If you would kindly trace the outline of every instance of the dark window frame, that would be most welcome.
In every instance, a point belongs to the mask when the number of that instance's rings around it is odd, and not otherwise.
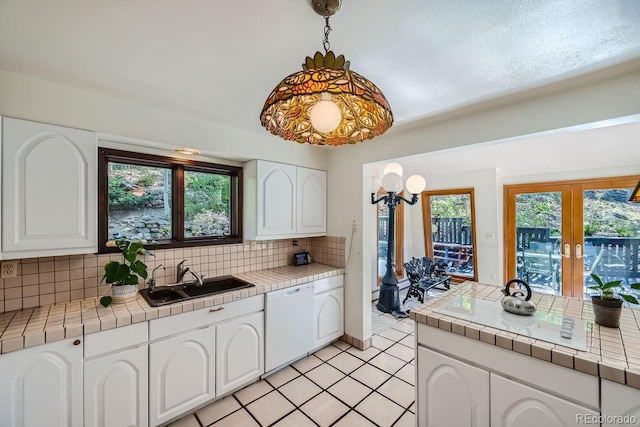
[[[159,240],[149,248],[156,249],[164,249],[211,245],[242,243],[242,167],[209,163],[187,159],[132,152],[105,148],[99,148],[98,153],[98,253],[105,253],[116,252],[118,248],[107,248],[105,245],[108,240],[108,163],[112,162],[140,166],[147,166],[170,169],[172,177],[171,181],[172,201],[172,238]],[[230,176],[230,234],[226,236],[184,237],[184,171],[202,172]]]

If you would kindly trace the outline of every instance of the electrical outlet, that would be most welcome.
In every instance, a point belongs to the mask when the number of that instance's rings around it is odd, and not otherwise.
[[[257,250],[259,247],[259,243],[256,241],[251,241],[251,250]]]
[[[13,260],[14,261],[3,261],[1,264],[0,278],[12,278],[17,277],[17,261]]]

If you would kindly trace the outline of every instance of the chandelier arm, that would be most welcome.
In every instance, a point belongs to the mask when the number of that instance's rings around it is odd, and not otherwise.
[[[377,204],[382,201],[384,201],[386,204],[388,200],[388,199],[387,195],[383,196],[376,200],[375,198],[375,194],[373,193],[371,193],[371,203],[373,204]]]
[[[410,205],[414,205],[417,201],[418,199],[418,195],[416,194],[412,194],[412,196],[411,200],[409,200],[403,197],[399,196],[397,196],[398,198],[402,200],[406,203]]]

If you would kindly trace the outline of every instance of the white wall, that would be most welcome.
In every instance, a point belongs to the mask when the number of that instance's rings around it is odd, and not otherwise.
[[[612,77],[608,75],[582,86],[574,86],[572,82],[542,90],[543,95],[503,105],[492,105],[484,110],[468,111],[465,115],[444,120],[393,128],[385,134],[373,140],[331,151],[328,171],[329,205],[328,220],[330,235],[349,235],[353,219],[360,225],[352,249],[352,256],[347,268],[345,294],[346,317],[345,322],[346,333],[363,340],[371,336],[370,292],[375,275],[375,207],[370,204],[370,177],[378,163],[401,159],[403,164],[425,153],[533,134],[640,113],[640,72],[637,68],[632,72]],[[481,178],[482,187],[477,190],[494,196],[482,201],[483,194],[476,194],[476,202],[487,203],[479,212],[482,223],[478,223],[479,233],[496,230],[496,242],[478,242],[478,246],[486,246],[493,255],[478,254],[483,266],[481,281],[494,272],[501,273],[501,245],[502,225],[500,217],[502,212],[500,170],[495,170],[496,177],[492,184],[489,172],[482,172],[488,175]],[[625,154],[618,157],[626,164],[626,174],[639,173],[640,169],[629,165],[630,160],[640,166],[640,161]],[[563,151],[559,153],[563,161],[562,169],[572,169],[577,178],[590,170],[576,171]],[[424,170],[446,171],[450,163],[434,162],[425,163]],[[600,168],[609,173],[623,171],[612,164],[602,164]],[[476,177],[472,174],[460,180],[461,185],[476,181]],[[521,155],[510,162],[526,162],[527,155]],[[414,206],[410,215],[420,215],[419,208]],[[605,133],[600,144],[611,144]],[[439,179],[427,174],[427,181]],[[568,177],[560,171],[556,171],[557,176]],[[407,228],[406,232],[415,236],[414,231]]]
[[[162,149],[166,148],[187,147],[200,149],[204,156],[242,161],[258,158],[322,169],[326,169],[326,153],[316,147],[284,141],[266,131],[262,134],[245,131],[117,99],[3,71],[0,71],[0,115],[84,129],[151,142]],[[237,113],[255,115],[258,122],[259,111],[241,111]]]

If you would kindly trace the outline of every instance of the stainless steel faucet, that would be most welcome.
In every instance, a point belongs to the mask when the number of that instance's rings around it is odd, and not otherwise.
[[[189,273],[194,277],[196,286],[203,286],[203,276],[190,269],[189,267],[183,267],[183,265],[186,261],[186,259],[182,261],[177,265],[176,278],[176,283],[180,284],[183,283],[184,275],[187,273]]]
[[[155,279],[156,270],[161,267],[165,270],[166,270],[166,267],[162,264],[160,264],[152,270],[152,276],[148,283],[149,292],[153,292],[155,288],[156,284],[156,277]]]

